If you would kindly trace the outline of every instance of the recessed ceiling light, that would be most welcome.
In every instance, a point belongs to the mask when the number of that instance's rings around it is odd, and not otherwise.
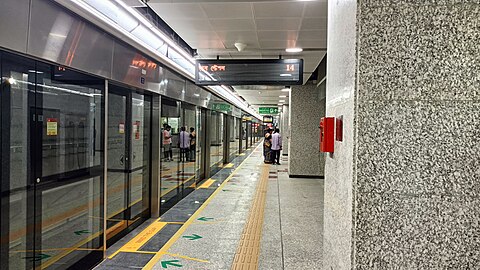
[[[279,100],[279,102],[285,102],[285,100]]]
[[[284,92],[290,92],[290,88],[285,88],[280,91]]]
[[[285,104],[282,103],[280,103],[276,105],[282,106]]]
[[[290,77],[293,75],[291,74],[280,74],[280,77]]]
[[[286,98],[286,96],[284,95],[282,95],[278,97],[282,98]]]
[[[293,53],[298,53],[303,51],[303,49],[301,48],[288,48],[287,47],[286,52]]]

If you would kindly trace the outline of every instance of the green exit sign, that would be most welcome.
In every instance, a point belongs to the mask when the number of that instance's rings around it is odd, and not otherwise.
[[[274,114],[278,114],[278,107],[259,107],[259,114],[265,114],[269,115]]]
[[[230,104],[221,103],[217,103],[215,104],[214,102],[212,109],[217,111],[221,111],[230,112],[232,109]]]

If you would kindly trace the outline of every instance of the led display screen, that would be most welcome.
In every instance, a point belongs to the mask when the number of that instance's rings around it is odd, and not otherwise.
[[[201,85],[282,85],[286,86],[291,85],[301,85],[303,82],[303,59],[249,59],[247,60],[197,60],[196,67],[196,84]]]

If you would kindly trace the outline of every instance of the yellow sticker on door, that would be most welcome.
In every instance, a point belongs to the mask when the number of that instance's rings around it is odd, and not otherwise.
[[[47,121],[47,136],[57,136],[58,132],[58,123],[56,118],[48,118]]]

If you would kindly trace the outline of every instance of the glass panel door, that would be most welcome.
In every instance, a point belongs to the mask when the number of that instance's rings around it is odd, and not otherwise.
[[[183,104],[183,126],[185,131],[180,138],[180,146],[184,156],[182,159],[182,173],[181,180],[185,191],[183,197],[196,187],[195,184],[196,162],[197,127],[196,120],[196,110],[195,106],[187,104]]]
[[[1,108],[1,203],[1,269],[51,269],[75,267],[80,264],[88,268],[103,257],[103,203],[103,150],[102,146],[103,106],[103,89],[104,81],[59,67],[45,64],[0,51],[2,80],[0,96]]]
[[[180,102],[162,97],[161,103],[162,139],[162,151],[164,155],[161,164],[161,208],[162,214],[177,202],[181,191],[180,182],[181,171],[180,164],[179,134],[181,125],[180,108]]]
[[[137,93],[121,87],[109,85],[108,128],[108,144],[107,215],[107,234],[108,244],[112,243],[150,216],[150,166],[151,122],[151,97]]]
[[[58,67],[37,63],[36,76],[36,113],[37,117],[34,132],[39,135],[35,139],[41,147],[36,147],[37,153],[35,163],[40,162],[35,168],[41,177],[36,179],[35,209],[36,213],[36,225],[42,224],[36,231],[42,236],[35,238],[37,250],[47,250],[50,257],[40,260],[41,268],[66,268],[88,255],[98,258],[104,254],[99,248],[103,246],[103,156],[101,135],[102,131],[104,81]]]
[[[130,143],[132,147],[130,153],[131,166],[130,173],[129,193],[130,219],[133,222],[143,217],[149,217],[150,203],[149,197],[150,189],[150,160],[151,126],[151,97],[135,93],[132,93],[131,109],[132,119],[132,126]]]
[[[107,239],[110,239],[127,228],[127,196],[128,176],[127,172],[128,150],[128,133],[130,129],[127,118],[128,94],[109,89],[108,100],[108,120],[107,157]]]

